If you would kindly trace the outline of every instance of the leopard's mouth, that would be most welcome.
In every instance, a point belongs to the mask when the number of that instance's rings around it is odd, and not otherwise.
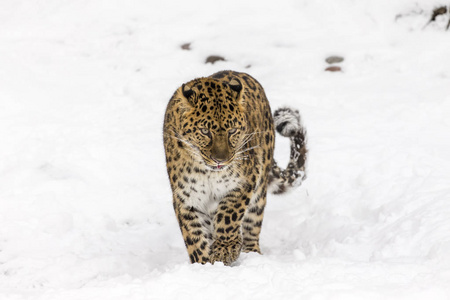
[[[228,166],[229,165],[225,165],[217,164],[218,165],[211,166],[209,165],[210,168],[215,171],[221,171],[227,168]]]
[[[229,159],[225,161],[217,161],[217,160],[202,154],[203,159],[205,164],[208,169],[215,171],[222,171],[228,168],[228,167],[232,161],[232,159]]]
[[[209,169],[213,171],[219,172],[224,170],[228,168],[229,164],[228,163],[224,163],[210,162],[205,161],[205,163],[208,168]]]

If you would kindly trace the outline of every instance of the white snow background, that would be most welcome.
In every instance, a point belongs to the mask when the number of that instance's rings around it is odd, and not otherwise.
[[[228,1],[6,0],[0,2],[0,299],[109,299],[450,299],[450,31],[444,31],[448,20],[443,16],[424,28],[434,8],[449,1],[367,0]],[[163,115],[168,100],[181,83],[225,69],[247,72],[261,82],[274,109],[287,104],[300,109],[309,138],[308,178],[300,188],[285,196],[269,196],[261,238],[262,254],[243,254],[233,266],[190,264],[173,211],[162,142]],[[326,56],[342,55],[342,72],[326,72]],[[276,157],[282,165],[288,160],[288,141],[278,137]],[[208,55],[222,55],[227,61],[205,64]],[[191,50],[181,50],[183,43],[191,43]]]

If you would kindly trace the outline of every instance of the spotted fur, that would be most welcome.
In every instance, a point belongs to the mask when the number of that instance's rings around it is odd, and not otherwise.
[[[274,186],[272,192],[283,193],[288,187],[298,185],[304,178],[304,166],[306,157],[305,134],[297,111],[287,108],[275,112],[275,124],[268,101],[261,85],[251,75],[224,70],[209,77],[196,79],[182,85],[175,93],[167,106],[164,124],[164,141],[167,170],[173,194],[173,205],[191,262],[208,263],[220,261],[228,266],[237,259],[241,251],[260,253],[259,239],[269,183]],[[291,160],[286,170],[280,169],[274,161],[275,126],[281,134],[291,138]]]

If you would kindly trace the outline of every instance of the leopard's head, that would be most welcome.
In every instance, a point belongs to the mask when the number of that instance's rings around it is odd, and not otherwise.
[[[184,84],[178,91],[182,106],[180,127],[177,132],[181,135],[180,139],[188,152],[196,159],[204,162],[207,167],[213,170],[221,170],[225,168],[237,159],[243,159],[242,149],[247,140],[246,130],[248,128],[242,101],[242,85],[240,81],[235,79],[228,82],[209,78],[200,78]]]

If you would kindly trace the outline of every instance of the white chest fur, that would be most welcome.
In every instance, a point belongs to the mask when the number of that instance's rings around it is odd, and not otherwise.
[[[239,185],[238,179],[231,176],[225,169],[224,171],[211,171],[204,174],[198,173],[193,176],[193,180],[188,184],[187,188],[189,191],[189,197],[186,202],[187,205],[192,207],[201,212],[210,216],[213,216],[216,210],[218,205],[224,196]]]

